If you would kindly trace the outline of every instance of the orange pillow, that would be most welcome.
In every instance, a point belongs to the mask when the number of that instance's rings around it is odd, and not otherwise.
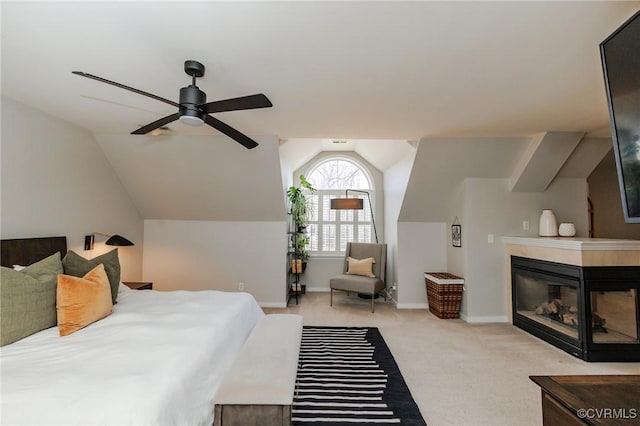
[[[57,290],[57,319],[60,336],[66,336],[84,327],[109,315],[112,310],[111,287],[103,264],[99,264],[81,278],[62,274],[58,275]]]

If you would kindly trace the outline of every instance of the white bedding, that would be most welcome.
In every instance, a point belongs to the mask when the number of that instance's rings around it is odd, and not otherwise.
[[[165,292],[143,290],[121,293],[111,315],[66,337],[59,337],[57,327],[48,329],[0,349],[1,387],[0,423],[4,425],[24,424],[69,425],[211,425],[213,420],[213,397],[222,379],[260,316],[265,315],[250,294],[212,291],[189,292],[185,291]]]

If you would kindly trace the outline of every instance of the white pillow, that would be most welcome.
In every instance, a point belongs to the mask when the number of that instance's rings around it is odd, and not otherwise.
[[[121,282],[119,283],[118,292],[118,300],[122,297],[126,297],[134,291],[127,286]]]

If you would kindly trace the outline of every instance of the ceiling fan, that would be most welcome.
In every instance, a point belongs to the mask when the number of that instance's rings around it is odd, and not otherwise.
[[[264,94],[258,94],[206,103],[206,94],[196,86],[196,79],[205,75],[205,66],[194,60],[187,60],[184,64],[184,70],[192,79],[192,84],[180,89],[179,103],[112,81],[94,75],[79,71],[73,71],[74,74],[92,79],[118,87],[135,93],[155,99],[178,108],[178,112],[157,120],[134,131],[130,134],[147,134],[172,122],[178,120],[188,125],[199,126],[205,123],[238,142],[249,149],[259,146],[257,142],[235,129],[210,115],[210,113],[271,107],[273,105]]]

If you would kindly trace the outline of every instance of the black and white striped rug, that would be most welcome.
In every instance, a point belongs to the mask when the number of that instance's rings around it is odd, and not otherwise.
[[[303,331],[296,388],[292,410],[292,424],[298,426],[309,425],[370,424],[381,425],[385,424],[426,425],[390,351],[377,328],[349,327],[305,327]]]

